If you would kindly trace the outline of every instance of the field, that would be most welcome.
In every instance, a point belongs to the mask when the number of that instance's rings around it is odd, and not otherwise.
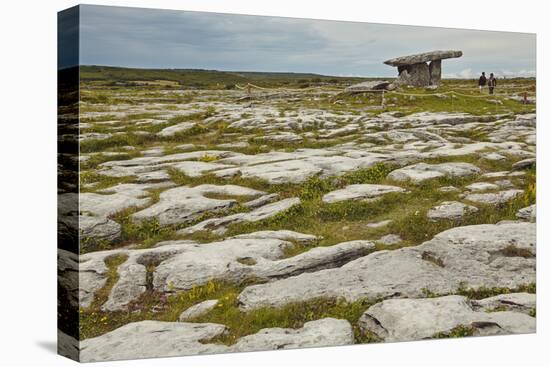
[[[80,237],[79,288],[67,291],[67,301],[79,306],[80,321],[78,327],[84,359],[97,357],[100,350],[110,357],[124,358],[124,354],[110,354],[104,338],[124,338],[124,332],[132,331],[134,339],[149,340],[159,327],[183,346],[165,354],[153,340],[137,356],[173,355],[407,340],[434,338],[534,332],[535,316],[536,91],[534,79],[501,79],[494,96],[478,90],[475,80],[444,79],[438,89],[408,88],[384,92],[348,93],[344,88],[367,79],[324,76],[312,74],[225,72],[202,70],[146,70],[85,66],[80,69],[80,210],[78,214]],[[60,249],[60,255],[69,266],[60,273],[61,283],[68,283],[77,266],[73,255]],[[67,223],[74,219],[74,213],[66,213]],[[136,347],[133,338],[126,348]]]

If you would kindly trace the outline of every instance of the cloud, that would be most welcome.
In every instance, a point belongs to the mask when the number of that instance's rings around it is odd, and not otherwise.
[[[469,68],[473,76],[480,70],[505,70],[511,73],[535,69],[535,36],[531,34],[467,30],[301,19],[131,8],[92,6],[81,6],[81,64],[90,64],[156,68],[197,68],[227,70],[309,72],[332,75],[394,76],[397,70],[382,63],[385,59],[420,52],[439,49],[460,49],[465,53],[462,58],[443,61],[444,75],[458,75]]]
[[[491,70],[486,72],[486,74],[493,72],[496,78],[502,77],[506,78],[523,77],[536,77],[536,70],[521,70],[517,71],[505,70]],[[465,69],[457,73],[444,73],[443,76],[445,78],[473,79],[477,79],[481,74],[481,70],[480,72],[476,72],[471,69]]]

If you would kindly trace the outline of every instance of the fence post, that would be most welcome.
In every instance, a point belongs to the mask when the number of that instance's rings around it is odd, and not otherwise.
[[[451,92],[451,98],[452,112],[454,112],[454,93]]]

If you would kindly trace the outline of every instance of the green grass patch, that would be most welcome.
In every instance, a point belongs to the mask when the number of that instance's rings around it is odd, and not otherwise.
[[[136,208],[131,208],[119,212],[113,215],[111,218],[121,225],[121,245],[138,243],[140,248],[148,248],[161,241],[174,240],[178,238],[176,234],[176,228],[173,226],[161,226],[157,218],[137,222],[133,220],[132,215],[136,212]]]
[[[85,171],[80,174],[80,192],[96,192],[116,185],[125,183],[129,183],[135,180],[135,176],[112,177],[104,175],[91,171]]]

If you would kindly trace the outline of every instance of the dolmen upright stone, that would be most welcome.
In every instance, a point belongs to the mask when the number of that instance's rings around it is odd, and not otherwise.
[[[441,79],[441,60],[451,58],[457,58],[462,56],[462,51],[457,51],[450,50],[446,51],[435,51],[417,54],[395,58],[384,61],[384,64],[397,67],[399,76],[396,81],[391,84],[388,88],[393,89],[401,85],[407,85],[420,87],[433,86],[439,86]]]

